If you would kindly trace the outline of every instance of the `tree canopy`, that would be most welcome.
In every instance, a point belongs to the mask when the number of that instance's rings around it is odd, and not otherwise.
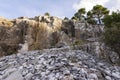
[[[84,16],[84,15],[86,12],[85,8],[81,8],[74,14],[73,18],[75,19],[76,17],[79,21],[80,20],[85,17]]]
[[[92,10],[91,10],[87,12],[86,12],[85,8],[81,8],[76,12],[72,18],[73,19],[80,20],[85,19],[83,20],[87,20],[88,23],[93,24],[97,24],[97,21],[100,25],[102,22],[101,22],[104,17],[109,14],[109,10],[101,5],[96,5],[94,6],[93,6]],[[96,21],[96,19],[97,19],[97,20]]]
[[[50,16],[50,13],[46,12],[44,15],[46,16]]]
[[[93,17],[98,19],[99,24],[101,24],[101,19],[105,16],[109,14],[109,10],[101,5],[98,5],[94,6],[92,10],[91,9],[93,16]]]
[[[69,18],[68,17],[64,17],[64,20],[69,20]]]

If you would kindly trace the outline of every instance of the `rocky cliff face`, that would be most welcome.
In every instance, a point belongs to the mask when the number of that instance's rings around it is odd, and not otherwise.
[[[64,20],[61,19],[56,17],[50,16],[37,16],[33,18],[21,17],[20,17],[17,19],[10,20],[2,18],[1,16],[0,21],[0,56],[2,56],[20,52],[24,52],[26,51],[43,49],[47,48],[60,47],[67,46],[71,46],[75,47],[72,49],[80,49],[94,55],[101,59],[104,59],[115,64],[117,63],[118,64],[120,59],[117,53],[114,52],[105,45],[103,41],[101,41],[101,38],[104,32],[104,25],[90,25],[85,22],[78,21]]]
[[[50,16],[37,16],[33,18],[21,17],[17,18],[19,19],[9,20],[2,18],[0,18],[0,54],[1,56],[5,55],[14,54],[12,53],[22,52],[30,50],[35,50],[39,49],[48,48],[55,46],[59,47],[65,45],[69,43],[69,38],[71,35],[70,33],[68,37],[67,33],[66,35],[64,30],[66,30],[69,31],[69,29],[71,30],[69,27],[67,28],[65,23],[67,23],[67,22],[63,22],[63,20],[59,18]],[[70,25],[69,22],[68,25]],[[67,29],[64,29],[66,27]],[[63,45],[60,45],[61,44]]]
[[[2,18],[1,16],[0,21],[0,56],[4,56],[0,58],[0,80],[59,80],[112,80],[119,80],[120,78],[120,67],[118,66],[120,59],[117,53],[113,52],[110,48],[105,45],[101,38],[104,32],[104,26],[102,25],[90,25],[85,22],[67,20],[63,20],[59,18],[50,16],[37,16],[33,18],[21,17],[17,19],[10,20]],[[13,54],[14,53],[19,53],[9,56],[5,56],[7,55]],[[53,49],[44,49],[46,48],[51,48]],[[36,51],[30,51],[32,50],[38,50]]]
[[[76,33],[75,31],[76,40],[78,41],[82,40],[83,43],[80,43],[74,46],[74,49],[79,49],[87,52],[95,56],[100,59],[105,60],[114,64],[120,64],[120,58],[118,54],[110,49],[110,48],[105,45],[103,39],[104,29],[104,25],[90,25],[84,22],[76,22],[74,23],[75,27],[75,29]]]

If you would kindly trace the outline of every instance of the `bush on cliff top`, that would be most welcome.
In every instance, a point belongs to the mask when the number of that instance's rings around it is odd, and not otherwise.
[[[105,25],[105,33],[104,38],[105,36],[104,40],[107,46],[108,45],[110,47],[112,47],[110,48],[119,54],[119,58],[120,56],[120,12],[114,12],[110,15],[107,15],[103,20],[103,21]]]

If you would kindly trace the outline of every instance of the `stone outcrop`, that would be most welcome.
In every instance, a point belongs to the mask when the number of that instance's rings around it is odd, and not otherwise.
[[[99,37],[103,34],[104,30],[104,25],[91,25],[85,22],[78,21],[74,22],[75,30],[75,33],[76,31],[75,35],[77,39],[81,39],[85,40],[89,38],[93,38],[94,36],[94,38]]]
[[[0,80],[119,80],[120,78],[120,67],[118,66],[114,66],[102,60],[100,60],[96,57],[91,55],[91,54],[84,52],[80,50],[71,50],[70,47],[64,47],[62,48],[57,48],[47,49],[39,51],[33,51],[16,54],[13,55],[0,58]]]
[[[51,16],[37,16],[33,18],[21,17],[17,18],[19,19],[7,20],[3,18],[0,18],[0,56],[7,55],[19,52],[22,52],[30,50],[35,50],[54,47],[60,47],[62,43],[63,44],[62,46],[69,44],[69,37],[62,28],[65,27],[67,27],[67,25],[63,24],[63,20],[59,18]],[[69,36],[71,34],[70,32]],[[68,28],[69,30],[69,27]]]
[[[63,20],[59,18],[51,16],[37,16],[33,18],[21,17],[20,17],[17,19],[10,20],[2,18],[1,16],[0,21],[0,56],[9,55],[14,53],[30,51],[31,50],[38,50],[48,48],[52,48],[56,47],[58,48],[66,46],[71,46],[75,47],[72,49],[79,49],[90,53],[91,54],[92,54],[98,58],[106,60],[115,64],[118,64],[120,59],[117,53],[113,52],[112,50],[107,47],[101,39],[104,32],[104,25],[91,25],[87,23],[84,21],[77,21],[67,20]]]
[[[81,50],[85,51],[93,55],[94,56],[95,56],[100,59],[103,60],[105,60],[109,62],[114,64],[118,64],[119,66],[119,62],[120,60],[119,55],[115,52],[113,51],[102,42],[95,41],[97,42],[91,42],[81,45],[76,45],[75,44],[74,49]]]
[[[90,25],[84,22],[76,22],[74,23],[75,27],[75,32],[76,32],[75,34],[76,40],[80,42],[81,39],[82,42],[74,46],[74,49],[77,49],[85,51],[95,56],[100,59],[105,60],[114,64],[118,64],[119,66],[120,62],[120,58],[118,54],[108,47],[106,46],[103,40],[104,28],[104,26],[102,25]]]
[[[0,80],[120,80],[120,66],[118,66],[120,59],[117,53],[113,52],[109,47],[107,47],[101,39],[104,32],[104,26],[102,25],[90,25],[85,22],[76,21],[68,20],[63,20],[59,18],[51,16],[37,16],[33,18],[21,17],[17,19],[10,20],[0,17],[0,56],[4,56],[0,58]],[[11,55],[14,53],[19,53],[17,54]],[[32,50],[37,50],[35,51],[30,51]],[[10,55],[12,56],[7,56],[5,55]],[[117,64],[118,65],[113,65],[113,64]],[[52,49],[47,49],[50,48]]]

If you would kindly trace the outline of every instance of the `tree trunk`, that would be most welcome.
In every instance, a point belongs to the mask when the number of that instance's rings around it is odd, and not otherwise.
[[[99,24],[101,24],[101,19],[99,17],[98,20]]]
[[[97,16],[99,24],[101,24],[100,14],[97,15]]]

